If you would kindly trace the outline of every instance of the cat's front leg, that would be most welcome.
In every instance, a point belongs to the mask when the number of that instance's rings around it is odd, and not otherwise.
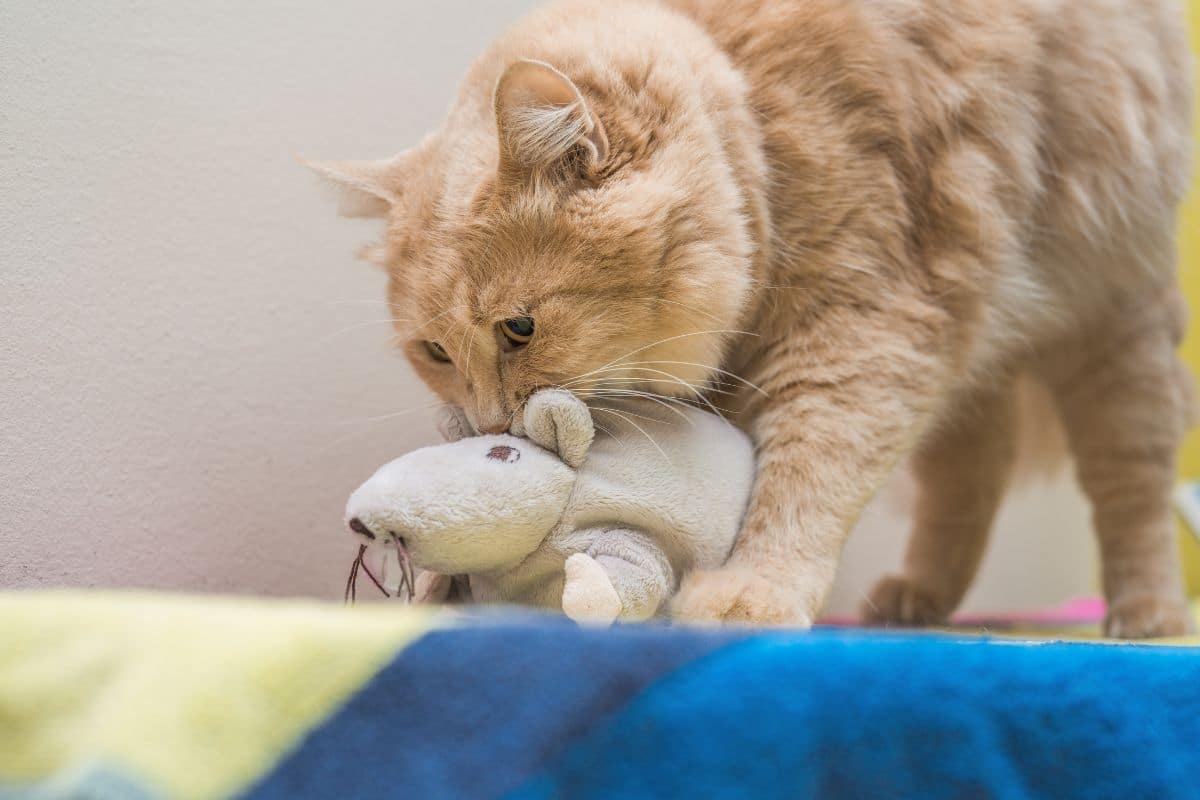
[[[723,568],[688,574],[673,604],[673,616],[688,621],[731,621],[761,624],[811,625],[828,595],[846,536],[866,504],[902,456],[913,447],[949,386],[949,371],[937,333],[943,318],[918,300],[902,301],[893,310],[831,307],[819,318],[762,354],[756,376],[768,396],[753,412],[751,430],[758,446],[758,469],[749,507],[731,557]]]

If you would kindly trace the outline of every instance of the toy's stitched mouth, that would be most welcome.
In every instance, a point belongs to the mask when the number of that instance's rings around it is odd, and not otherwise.
[[[415,593],[415,578],[412,560],[403,538],[392,533],[395,549],[401,572],[401,579],[396,592],[396,598],[403,598],[408,604],[413,601]],[[386,597],[392,596],[383,584],[372,572],[366,562],[365,557],[368,545],[361,545],[351,566],[344,593],[344,602],[348,604],[356,602],[356,593],[358,576],[360,568],[381,593]]]

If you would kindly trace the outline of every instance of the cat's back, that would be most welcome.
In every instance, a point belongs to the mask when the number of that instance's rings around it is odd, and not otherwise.
[[[776,228],[803,243],[821,203],[795,203],[791,196],[811,197],[807,184],[839,187],[826,204],[833,208],[855,192],[862,204],[885,210],[888,198],[879,194],[878,166],[863,159],[885,153],[902,187],[897,204],[918,227],[917,237],[942,252],[966,251],[982,265],[959,279],[976,289],[991,309],[982,315],[1004,327],[1018,326],[1036,339],[1104,312],[1107,297],[1139,292],[1141,285],[1162,282],[1145,270],[1170,270],[1174,211],[1187,189],[1191,163],[1191,63],[1183,4],[1174,0],[668,0],[710,34],[748,81],[750,101],[761,113],[765,144],[778,174],[772,211]],[[858,160],[839,157],[847,141],[857,148]]]
[[[667,4],[697,22],[729,56],[750,84],[751,94],[769,115],[787,116],[789,107],[775,103],[782,94],[819,95],[843,105],[848,113],[863,105],[881,105],[915,138],[949,122],[964,126],[1025,122],[1021,130],[991,129],[993,136],[1014,135],[1051,142],[1071,135],[1078,151],[1090,149],[1099,160],[1113,153],[1090,135],[1097,132],[1116,139],[1124,156],[1157,142],[1140,143],[1132,140],[1186,135],[1190,123],[1191,69],[1185,10],[1178,0],[879,0],[666,0]]]

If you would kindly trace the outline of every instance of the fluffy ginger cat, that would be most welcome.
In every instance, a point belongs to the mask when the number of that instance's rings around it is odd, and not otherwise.
[[[342,189],[342,213],[386,218],[385,238],[365,254],[386,268],[399,339],[416,372],[444,401],[461,406],[480,431],[504,431],[531,391],[564,386],[590,401],[646,395],[661,403],[712,403],[752,434],[758,449],[757,482],[736,549],[725,568],[686,575],[672,610],[677,618],[808,625],[831,588],[844,539],[864,506],[902,459],[911,458],[920,491],[903,574],[881,580],[863,609],[869,620],[899,624],[940,623],[954,610],[971,582],[1015,461],[1018,385],[1040,383],[1052,401],[1095,515],[1110,636],[1139,637],[1182,633],[1188,624],[1169,503],[1176,449],[1192,415],[1191,383],[1174,352],[1185,328],[1185,309],[1175,280],[1175,212],[1189,177],[1190,66],[1182,7],[1168,0],[578,0],[550,4],[507,31],[473,64],[443,125],[413,148],[383,161],[313,164]]]

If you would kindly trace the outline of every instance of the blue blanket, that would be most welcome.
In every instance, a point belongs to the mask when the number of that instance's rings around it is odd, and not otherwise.
[[[659,625],[586,630],[559,619],[532,615],[450,616],[399,611],[311,607],[285,615],[276,604],[234,603],[228,609],[248,631],[261,624],[273,669],[239,683],[228,666],[195,672],[227,686],[238,710],[227,721],[213,708],[201,727],[185,714],[176,733],[227,742],[229,754],[261,751],[235,781],[213,782],[230,758],[216,745],[211,764],[197,766],[194,747],[187,770],[96,744],[91,751],[32,768],[11,756],[47,732],[13,710],[29,707],[29,672],[0,654],[0,786],[25,796],[101,796],[86,790],[102,777],[106,797],[237,796],[252,798],[710,797],[887,798],[1190,798],[1200,795],[1200,647],[1005,641],[985,637],[827,629],[806,633],[670,629]],[[255,636],[224,642],[220,615],[173,620],[170,607],[154,617],[161,625],[198,637],[227,666],[230,648],[255,648]],[[357,674],[346,665],[347,650],[322,646],[322,636],[345,638],[355,624],[363,641],[389,640]],[[174,687],[147,680],[148,695],[195,692],[182,677]],[[297,721],[291,698],[325,698]],[[53,648],[61,655],[79,649],[65,629]],[[23,740],[5,739],[6,716],[22,725]],[[122,657],[139,658],[126,631]],[[76,687],[77,701],[94,712],[96,703]],[[147,729],[147,748],[164,736],[160,729]],[[355,676],[330,687],[329,671]],[[123,599],[127,605],[155,604],[155,598]],[[19,672],[27,681],[19,688],[8,679]],[[53,719],[60,735],[70,716]],[[0,601],[0,641],[7,620]]]

